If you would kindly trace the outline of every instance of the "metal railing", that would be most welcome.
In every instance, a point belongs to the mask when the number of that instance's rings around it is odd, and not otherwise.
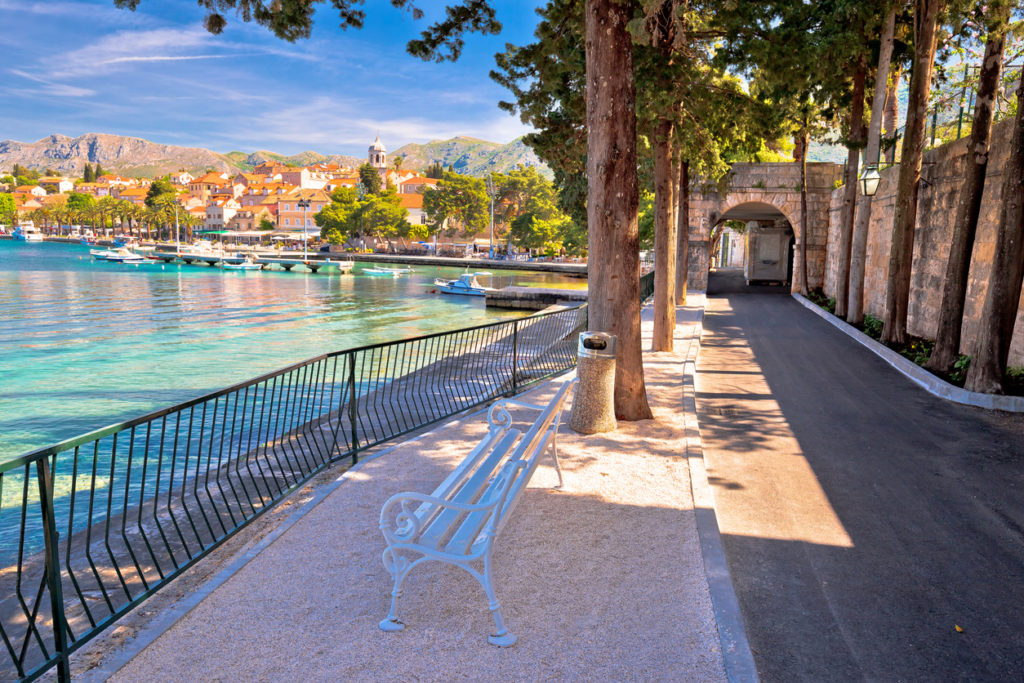
[[[55,667],[61,680],[69,678],[69,655],[331,463],[349,457],[355,462],[360,451],[574,368],[577,334],[586,328],[586,305],[531,317],[326,354],[192,400],[37,450],[0,465],[0,555],[0,634],[8,659],[0,677],[30,680]]]
[[[654,280],[655,274],[653,269],[640,276],[640,297],[641,302],[645,302],[649,298],[653,296],[654,292]]]

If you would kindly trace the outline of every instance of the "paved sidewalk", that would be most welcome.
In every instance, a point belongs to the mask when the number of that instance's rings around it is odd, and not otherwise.
[[[99,679],[124,664],[112,678],[122,681],[232,680],[527,679],[725,680],[725,667],[698,535],[686,448],[686,417],[683,410],[683,362],[696,334],[699,306],[680,310],[676,353],[645,354],[647,386],[657,420],[622,424],[615,433],[583,437],[563,428],[558,445],[567,480],[564,492],[550,488],[557,480],[549,462],[543,462],[495,547],[496,588],[509,628],[519,637],[515,648],[498,649],[485,642],[493,624],[480,586],[461,570],[431,562],[413,571],[405,585],[399,611],[408,627],[401,633],[383,633],[376,626],[387,610],[391,580],[380,562],[384,544],[377,526],[381,505],[391,494],[406,490],[430,492],[484,431],[482,413],[448,424],[359,465],[341,478],[341,483],[246,564],[206,594],[198,604],[129,661],[122,661],[133,646],[112,655],[91,675]],[[528,400],[544,402],[561,379],[536,389]]]

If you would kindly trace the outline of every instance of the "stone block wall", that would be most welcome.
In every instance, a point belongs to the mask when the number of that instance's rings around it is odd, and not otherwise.
[[[965,168],[968,138],[926,152],[922,172],[924,180],[920,187],[907,327],[911,334],[933,339],[937,328],[941,296],[958,198]],[[975,340],[988,282],[1001,203],[1003,177],[1012,129],[1012,120],[1005,120],[994,126],[991,152],[970,273],[962,334],[961,352],[970,354]],[[881,171],[882,179],[873,202],[867,249],[865,285],[865,312],[879,318],[883,317],[886,284],[898,172],[898,166]],[[838,188],[831,196],[824,291],[830,296],[835,296],[839,261],[837,250],[842,190]],[[1024,298],[1022,298],[1010,354],[1010,366],[1024,366]]]

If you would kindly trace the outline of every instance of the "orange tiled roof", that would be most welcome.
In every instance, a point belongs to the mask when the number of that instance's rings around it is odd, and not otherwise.
[[[419,193],[398,193],[397,195],[403,208],[410,209],[423,209],[423,195]]]

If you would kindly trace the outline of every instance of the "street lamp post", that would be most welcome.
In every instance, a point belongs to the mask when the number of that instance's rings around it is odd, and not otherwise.
[[[869,197],[875,195],[881,178],[876,165],[867,164],[864,169],[859,180],[861,188],[862,194]]]
[[[310,201],[306,199],[300,199],[297,204],[297,206],[301,207],[303,211],[303,222],[302,226],[303,236],[303,258],[307,259],[307,222],[306,213],[307,209],[310,205]]]

